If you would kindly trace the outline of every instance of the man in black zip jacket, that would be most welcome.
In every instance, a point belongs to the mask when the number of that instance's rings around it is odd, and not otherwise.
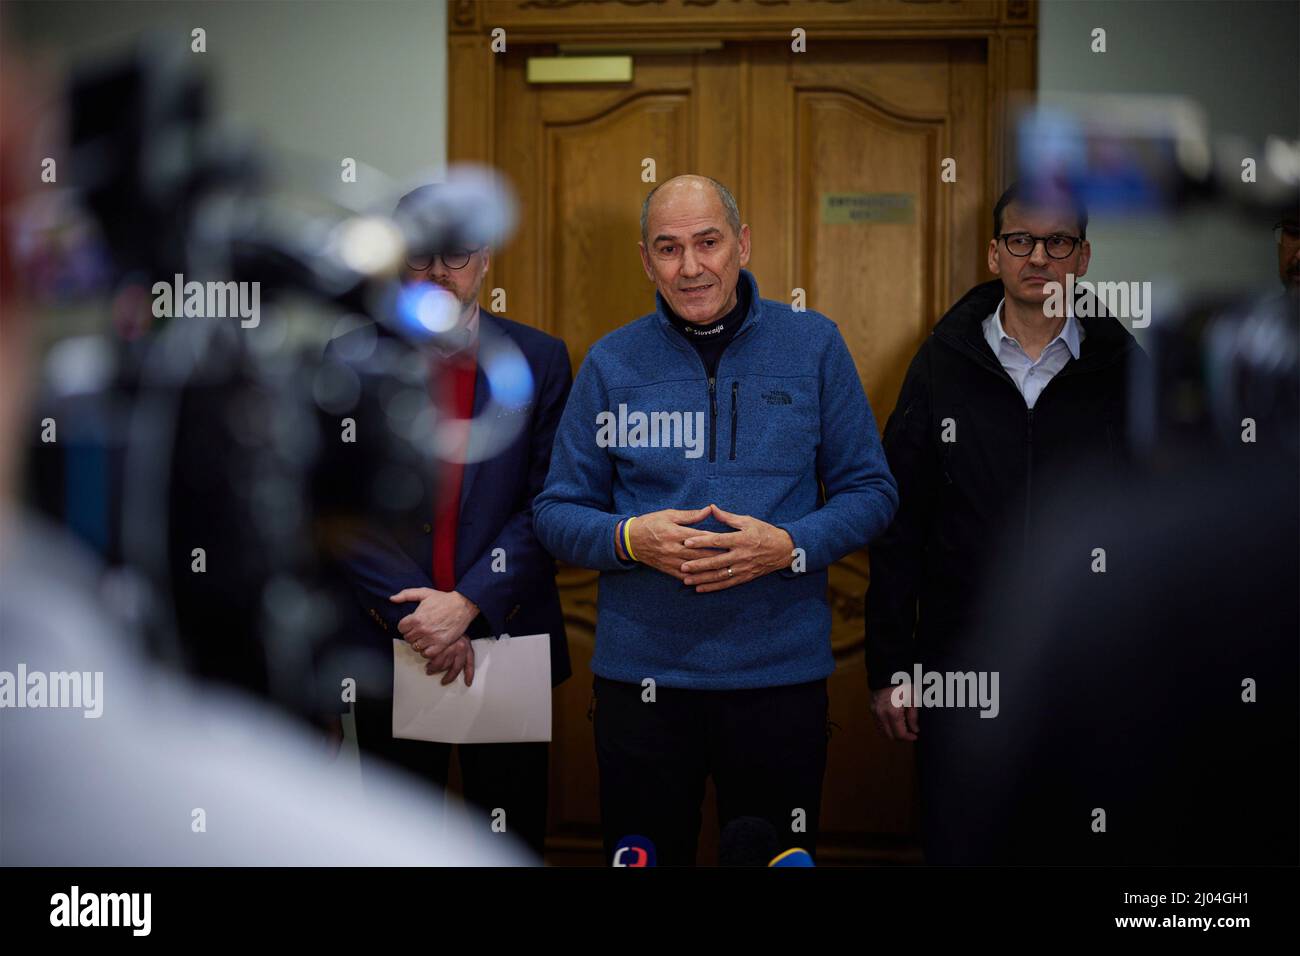
[[[954,722],[977,720],[992,734],[1017,732],[996,718],[998,661],[989,659],[987,628],[1005,628],[1014,622],[991,620],[981,610],[983,595],[1008,586],[1032,592],[1033,580],[1007,581],[1052,489],[1085,475],[1103,484],[1123,469],[1129,366],[1146,358],[1130,333],[1089,294],[1071,303],[1063,292],[1086,272],[1091,250],[1086,239],[1087,212],[1076,199],[1060,190],[1016,183],[997,201],[988,267],[999,278],[972,288],[940,321],[912,361],[883,437],[888,463],[899,484],[900,506],[892,525],[870,548],[871,578],[866,600],[866,657],[875,721],[889,739],[917,740],[923,843],[927,862],[982,862],[968,837],[979,821],[964,818],[965,796],[994,787],[995,768],[974,766],[952,747]],[[966,682],[945,680],[946,696],[921,698],[929,673],[968,674],[981,675]],[[911,688],[920,664],[923,685]]]

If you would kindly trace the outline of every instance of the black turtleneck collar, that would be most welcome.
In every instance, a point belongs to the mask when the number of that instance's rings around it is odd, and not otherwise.
[[[688,322],[675,314],[666,301],[662,302],[664,313],[672,325],[693,345],[703,361],[710,379],[715,378],[721,354],[744,323],[751,305],[751,291],[749,283],[743,274],[738,281],[735,305],[726,315],[708,325],[699,325]]]
[[[683,319],[674,312],[667,301],[663,300],[663,310],[670,323],[689,340],[695,342],[720,339],[729,340],[744,321],[748,313],[750,304],[750,293],[749,284],[742,275],[737,283],[736,294],[736,303],[730,311],[722,317],[705,325],[694,324]]]
[[[751,291],[749,283],[743,274],[738,281],[735,305],[726,315],[708,325],[699,325],[688,322],[677,315],[663,298],[659,295],[664,313],[673,327],[695,347],[703,362],[710,378],[715,378],[721,354],[746,320],[751,304]]]

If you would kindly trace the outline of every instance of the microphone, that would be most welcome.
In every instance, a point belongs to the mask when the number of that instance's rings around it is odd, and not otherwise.
[[[637,835],[629,835],[621,839],[618,843],[613,856],[612,866],[618,868],[650,868],[656,866],[655,845],[649,838]]]
[[[726,824],[721,833],[719,853],[719,866],[765,867],[779,852],[779,844],[776,830],[767,819],[755,817],[737,817]]]
[[[771,867],[802,867],[811,868],[816,866],[808,851],[801,848],[790,848],[777,856],[767,865]]]

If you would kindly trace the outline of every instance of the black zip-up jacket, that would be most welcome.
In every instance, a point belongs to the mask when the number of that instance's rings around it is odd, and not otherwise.
[[[871,689],[889,686],[891,675],[933,659],[973,635],[984,589],[1003,584],[1047,494],[1067,477],[1107,482],[1126,466],[1127,383],[1130,367],[1146,358],[1131,334],[1113,317],[1078,318],[1085,332],[1078,359],[1071,358],[1042,391],[1032,410],[985,340],[981,324],[1005,295],[1000,279],[974,287],[947,312],[913,359],[883,437],[888,464],[899,485],[900,505],[892,524],[870,547],[870,583],[866,598],[866,661]],[[1019,587],[1033,587],[1032,582],[1010,582]]]

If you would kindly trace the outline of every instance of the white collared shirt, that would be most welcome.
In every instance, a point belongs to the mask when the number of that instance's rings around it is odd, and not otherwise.
[[[1005,299],[1000,301],[995,312],[983,320],[982,327],[985,338],[994,354],[1022,394],[1028,407],[1032,409],[1042,391],[1050,381],[1067,363],[1071,357],[1078,358],[1085,333],[1068,302],[1066,320],[1060,332],[1043,350],[1036,361],[1031,359],[1016,340],[1005,333],[1000,320]]]

